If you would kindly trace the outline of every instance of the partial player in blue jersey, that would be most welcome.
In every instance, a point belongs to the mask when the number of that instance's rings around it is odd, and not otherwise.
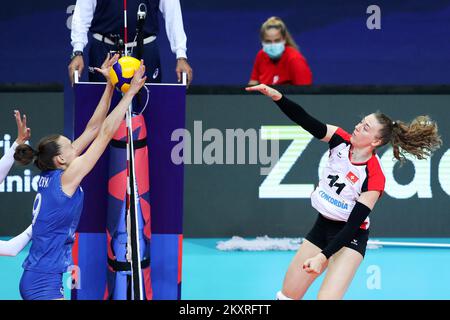
[[[23,299],[30,300],[64,299],[63,293],[62,276],[72,264],[72,247],[75,234],[83,207],[83,191],[80,185],[81,181],[93,168],[119,127],[134,96],[145,83],[145,67],[142,61],[131,82],[130,87],[119,103],[106,118],[114,89],[109,78],[109,69],[118,60],[118,54],[111,58],[107,58],[101,68],[96,70],[102,73],[107,80],[106,88],[98,105],[85,130],[80,137],[73,141],[62,135],[57,134],[45,137],[40,142],[36,150],[25,144],[18,146],[14,155],[15,159],[24,165],[33,162],[42,171],[38,184],[38,190],[33,207],[33,228],[32,245],[28,256],[23,264],[24,271],[20,283],[20,292]]]
[[[18,110],[14,110],[14,116],[16,121],[18,132],[17,138],[13,144],[9,149],[5,149],[5,154],[0,160],[0,184],[4,181],[7,175],[14,163],[14,158],[13,156],[17,146],[26,142],[30,137],[31,133],[30,128],[27,127],[26,119],[26,115],[21,116],[20,112]],[[15,256],[27,245],[31,238],[32,229],[31,224],[27,229],[17,236],[8,241],[0,241],[0,256]]]

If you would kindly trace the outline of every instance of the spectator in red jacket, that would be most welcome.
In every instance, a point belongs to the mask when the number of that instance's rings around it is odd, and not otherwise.
[[[305,58],[300,52],[296,44],[283,21],[277,17],[271,17],[261,26],[260,36],[263,48],[257,53],[250,80],[248,84],[253,85],[261,84],[274,85],[288,84],[295,85],[312,85],[312,74]]]

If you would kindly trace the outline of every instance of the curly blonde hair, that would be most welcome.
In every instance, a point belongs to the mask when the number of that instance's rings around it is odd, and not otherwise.
[[[408,123],[398,120],[394,121],[386,115],[380,112],[376,112],[375,116],[382,127],[379,134],[383,146],[388,143],[392,144],[394,157],[402,163],[406,160],[405,153],[411,154],[418,159],[427,159],[436,150],[442,145],[442,141],[438,131],[437,123],[432,120],[428,115],[422,115],[417,117]]]

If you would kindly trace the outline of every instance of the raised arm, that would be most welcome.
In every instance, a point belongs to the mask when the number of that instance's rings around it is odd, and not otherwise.
[[[146,77],[144,76],[145,72],[145,67],[142,60],[141,62],[141,66],[136,72],[131,82],[129,90],[124,95],[119,103],[107,117],[103,123],[98,134],[95,139],[84,154],[78,157],[70,163],[69,167],[65,171],[62,176],[62,186],[63,190],[66,194],[71,195],[75,192],[82,180],[93,168],[105,149],[119,127],[133,98],[135,95],[145,83]]]
[[[21,116],[20,112],[18,110],[14,110],[14,116],[16,121],[18,133],[15,141],[8,151],[6,149],[4,156],[0,160],[0,183],[2,183],[14,163],[14,153],[17,146],[26,142],[30,138],[31,134],[31,130],[27,126],[26,119],[26,115]]]
[[[107,83],[103,94],[96,108],[94,113],[86,126],[85,130],[83,132],[72,144],[76,151],[76,155],[80,155],[86,148],[95,138],[98,134],[101,126],[106,117],[109,110],[114,89],[114,87],[111,83],[109,76],[109,68],[119,59],[119,55],[117,54],[112,57],[108,54],[105,60],[100,68],[95,68],[95,70],[103,75],[107,81]]]
[[[338,128],[337,126],[325,124],[310,115],[299,105],[288,99],[278,91],[264,84],[260,84],[255,86],[246,88],[246,90],[250,92],[255,91],[259,92],[271,98],[289,118],[317,138],[325,142],[328,142]]]

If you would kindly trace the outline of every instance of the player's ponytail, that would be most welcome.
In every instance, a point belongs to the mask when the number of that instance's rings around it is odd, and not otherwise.
[[[442,142],[440,135],[439,137],[438,128],[436,122],[432,121],[430,117],[426,115],[417,117],[409,123],[404,122],[397,120],[394,121],[384,114],[377,112],[375,115],[378,121],[383,127],[380,131],[380,138],[382,141],[382,146],[388,143],[392,144],[394,157],[402,163],[406,160],[405,153],[409,153],[418,159],[425,159],[430,156],[437,149],[441,146]]]
[[[52,170],[56,169],[56,166],[54,162],[54,157],[60,154],[60,147],[57,141],[61,135],[55,134],[57,135],[51,135],[43,138],[39,143],[37,150],[35,150],[30,146],[26,144],[22,144],[16,147],[14,155],[14,159],[23,165],[27,165],[33,162],[41,171]]]

